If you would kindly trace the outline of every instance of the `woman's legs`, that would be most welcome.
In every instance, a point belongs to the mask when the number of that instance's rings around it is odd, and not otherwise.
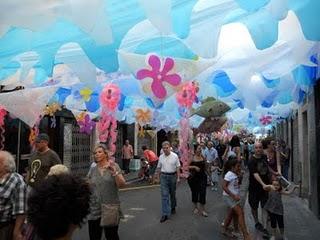
[[[245,221],[243,209],[239,206],[241,205],[236,205],[233,209],[234,211],[237,215],[240,229],[243,235],[245,240],[247,240],[251,239],[251,238],[248,232]]]
[[[114,226],[112,227],[104,227],[104,231],[106,240],[119,240],[118,230],[118,226]]]
[[[224,220],[224,227],[226,231],[231,223],[233,216],[233,212],[232,208],[229,208],[227,212],[227,214]]]
[[[100,219],[96,219],[98,220],[90,220],[88,221],[89,235],[89,239],[92,240],[101,240],[102,232],[102,227],[100,227]]]

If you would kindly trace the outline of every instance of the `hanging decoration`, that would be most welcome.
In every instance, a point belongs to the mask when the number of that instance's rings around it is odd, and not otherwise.
[[[117,122],[115,116],[115,111],[121,98],[121,93],[119,87],[112,83],[108,83],[104,88],[101,93],[100,98],[100,103],[102,107],[102,110],[99,122],[98,121],[97,126],[99,133],[99,140],[102,142],[107,143],[110,151],[114,154],[116,150],[115,144],[117,135]]]
[[[138,137],[142,138],[146,136],[145,135],[144,125],[149,124],[151,123],[152,119],[152,114],[151,110],[147,109],[146,110],[142,109],[137,109],[136,112],[136,120],[138,124],[138,129],[139,129],[138,133]]]
[[[268,125],[272,123],[272,116],[266,115],[268,116],[262,116],[259,120],[261,124],[265,126],[266,125]]]
[[[7,115],[7,111],[5,110],[3,106],[0,106],[0,128],[1,132],[0,137],[0,150],[3,150],[4,149],[5,135],[4,137],[5,130],[4,126],[5,122],[4,124],[5,116]]]
[[[91,118],[90,115],[84,112],[83,112],[79,114],[80,115],[76,117],[78,124],[80,127],[80,131],[81,133],[85,133],[89,135],[90,135],[92,131],[96,124],[95,123]]]
[[[176,94],[176,99],[179,106],[179,112],[182,117],[179,123],[180,127],[179,136],[179,148],[181,155],[181,160],[183,164],[183,172],[185,176],[187,174],[188,166],[187,166],[189,154],[189,148],[190,150],[189,142],[191,142],[190,125],[188,117],[191,108],[194,102],[195,102],[197,89],[196,90],[196,85],[192,82],[188,82],[184,84],[183,84],[180,90]]]
[[[141,69],[137,72],[136,76],[138,80],[142,80],[146,78],[152,78],[151,89],[153,95],[159,99],[165,99],[167,96],[167,90],[164,84],[165,82],[173,87],[177,86],[182,82],[180,75],[176,73],[169,74],[169,72],[173,70],[175,65],[175,61],[170,57],[166,58],[162,61],[161,58],[156,55],[150,55],[147,60],[149,67],[145,69]],[[161,70],[161,65],[163,67]],[[149,69],[151,66],[151,70]]]
[[[139,128],[138,133],[138,137],[143,138],[145,137],[145,132],[144,127],[138,124],[138,130]]]
[[[39,132],[39,128],[40,122],[42,118],[42,116],[39,116],[37,120],[36,121],[35,125],[30,129],[29,139],[28,139],[30,144],[32,147],[33,148],[34,148],[36,137],[38,136]]]
[[[51,128],[55,128],[56,126],[56,121],[55,114],[57,111],[61,111],[62,109],[60,104],[58,103],[50,103],[52,104],[48,104],[43,111],[43,114],[46,115],[50,116],[51,118],[50,117],[51,122],[50,126]]]
[[[152,113],[149,109],[145,110],[141,109],[137,109],[136,112],[136,119],[138,123],[142,126],[143,126],[150,123],[152,120]]]

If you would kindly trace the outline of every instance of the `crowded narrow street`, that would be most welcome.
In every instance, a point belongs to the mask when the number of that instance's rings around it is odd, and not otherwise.
[[[177,213],[167,222],[163,224],[159,224],[161,212],[160,190],[158,185],[145,187],[139,186],[137,190],[136,184],[121,191],[120,196],[125,219],[121,220],[119,234],[121,239],[128,239],[181,240],[226,240],[230,239],[221,234],[221,223],[227,208],[222,200],[222,193],[220,188],[217,192],[211,191],[208,185],[206,209],[207,208],[209,215],[207,218],[192,213],[192,207],[190,189],[185,181],[178,184],[177,193],[178,202]],[[320,233],[320,223],[301,200],[297,195],[284,198],[285,210],[285,219],[287,239],[294,240],[308,239],[309,240],[315,240],[319,239]],[[250,213],[250,208],[246,202],[245,212],[247,224],[255,240],[263,240],[262,236],[254,228],[254,223]],[[74,239],[81,240],[87,240],[88,231],[86,223],[82,228],[75,233]]]
[[[70,0],[0,0],[0,240],[244,240],[320,240],[320,0]]]

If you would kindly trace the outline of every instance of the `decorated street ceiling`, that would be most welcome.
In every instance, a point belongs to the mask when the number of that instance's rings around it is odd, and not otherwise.
[[[227,117],[235,122],[244,124],[248,126],[269,125],[290,116],[293,110],[297,109],[320,75],[319,65],[320,53],[320,0],[164,0],[159,1],[141,0],[53,0],[49,1],[37,0],[1,0],[0,5],[0,80],[3,90],[10,90],[23,85],[24,90],[0,94],[0,103],[5,109],[31,126],[35,124],[45,105],[53,103],[59,103],[74,112],[75,116],[84,110],[91,114],[80,118],[84,131],[90,130],[92,126],[85,123],[90,119],[102,114],[100,96],[104,86],[111,83],[120,89],[114,114],[116,119],[130,123],[138,121],[165,129],[178,128],[181,117],[186,117],[186,109],[177,96],[182,90],[186,83],[192,83],[196,88],[196,96],[192,96],[192,102],[187,111],[191,126],[208,128],[213,120],[218,127],[225,121],[223,114],[227,111]],[[218,116],[205,116],[195,112],[204,107],[207,97],[215,97],[214,107],[220,102],[227,104],[228,109]]]

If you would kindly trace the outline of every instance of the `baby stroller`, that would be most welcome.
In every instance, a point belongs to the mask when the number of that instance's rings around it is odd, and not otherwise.
[[[149,180],[149,171],[150,167],[149,163],[145,158],[141,158],[141,165],[140,170],[138,174],[138,176],[141,181],[145,180]]]

